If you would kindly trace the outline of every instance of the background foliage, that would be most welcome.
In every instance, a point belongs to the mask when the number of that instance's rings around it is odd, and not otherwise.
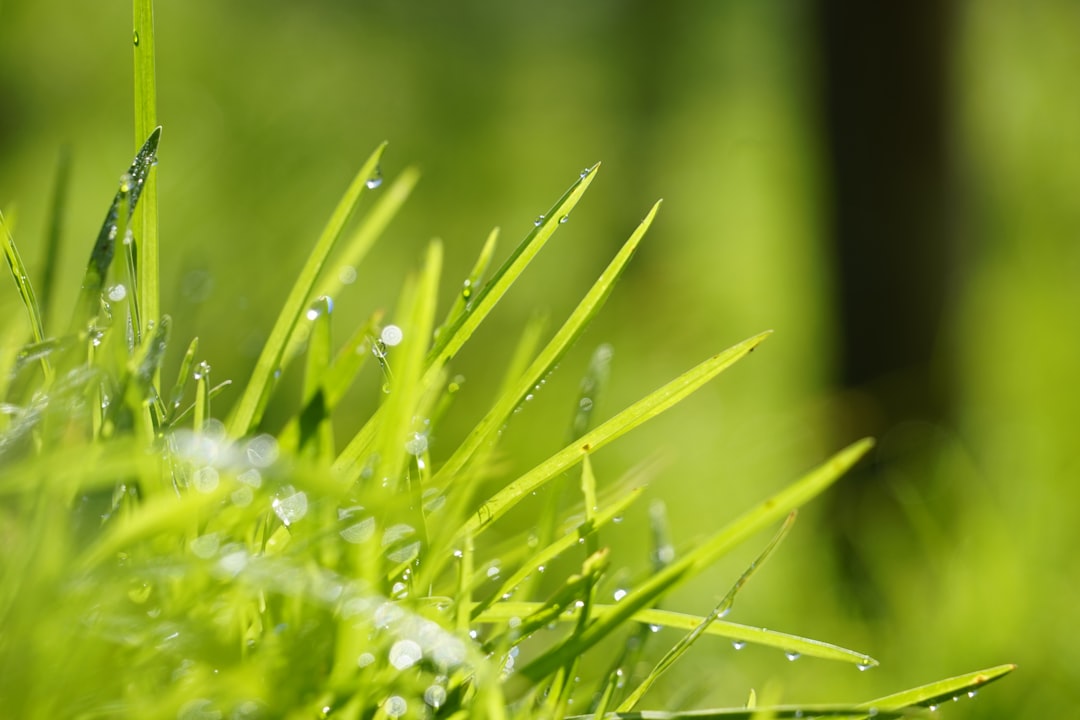
[[[843,387],[842,310],[834,248],[838,167],[826,133],[825,53],[811,8],[784,2],[483,4],[194,2],[157,6],[160,120],[166,127],[160,158],[163,309],[179,319],[173,337],[199,336],[218,380],[247,373],[299,265],[342,188],[376,141],[391,140],[382,168],[387,177],[416,162],[424,177],[369,268],[337,301],[336,322],[352,327],[397,293],[397,284],[432,235],[447,241],[447,277],[463,277],[491,225],[514,242],[581,168],[602,159],[606,171],[560,236],[561,251],[542,257],[460,362],[466,384],[460,407],[462,432],[487,402],[485,378],[506,363],[517,328],[539,307],[563,316],[657,196],[665,208],[606,310],[528,411],[532,421],[509,429],[514,463],[527,468],[565,437],[579,370],[601,341],[615,346],[614,376],[601,410],[616,410],[705,355],[770,326],[777,331],[767,348],[629,443],[614,445],[596,458],[597,469],[621,470],[656,449],[671,449],[669,466],[649,492],[667,503],[680,542],[702,535],[852,438],[873,430],[882,438],[876,467],[832,491],[856,500],[811,508],[790,542],[740,600],[734,619],[775,625],[874,653],[885,669],[857,674],[848,667],[748,649],[736,659],[729,644],[699,643],[701,677],[670,673],[655,690],[666,704],[739,704],[748,688],[773,681],[784,700],[855,700],[997,662],[1018,661],[1022,672],[985,699],[948,708],[952,717],[1050,717],[1078,704],[1075,531],[1077,407],[1071,381],[1080,350],[1076,337],[1080,164],[1080,105],[1070,87],[1080,62],[1080,19],[1071,3],[959,3],[952,7],[944,59],[946,195],[931,211],[947,242],[948,275],[929,375],[949,399],[943,410],[897,419],[879,411],[874,386]],[[31,267],[42,254],[58,144],[73,151],[70,210],[58,308],[66,308],[115,181],[117,158],[130,157],[130,6],[8,0],[0,7],[0,204],[18,201],[20,247]],[[750,548],[681,591],[671,604],[706,614],[753,553]],[[622,554],[647,560],[648,539],[627,533]],[[374,397],[352,397],[358,416],[373,407]],[[17,294],[3,294],[2,312],[16,311]]]

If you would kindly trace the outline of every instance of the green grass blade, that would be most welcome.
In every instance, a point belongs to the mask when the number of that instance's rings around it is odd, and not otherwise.
[[[607,713],[604,720],[759,720],[766,717],[786,720],[802,718],[832,718],[836,720],[862,717],[859,706],[845,705],[785,705],[779,706],[748,708],[731,708],[683,711],[679,712],[649,711]],[[874,717],[883,720],[898,720],[911,717],[910,713],[902,711],[882,711]],[[596,716],[592,714],[567,716],[563,720],[590,720]]]
[[[804,656],[868,667],[877,667],[878,661],[864,653],[814,639],[769,629],[745,625],[717,619],[707,626],[703,634],[795,653]],[[654,627],[677,629],[691,631],[701,626],[706,619],[700,616],[651,608],[643,608],[630,613],[624,620],[648,625]],[[546,603],[510,600],[493,604],[474,618],[477,623],[504,623],[514,617],[525,617],[544,609]],[[623,607],[619,604],[597,604],[593,606],[598,623]],[[565,613],[557,618],[558,622],[577,622],[577,614]],[[534,671],[530,670],[527,677],[534,682],[538,681]]]
[[[631,406],[540,464],[491,497],[466,524],[472,534],[477,534],[503,515],[519,501],[550,480],[578,463],[585,454],[595,451],[675,405],[749,353],[768,336],[767,332],[752,337],[705,361]]]
[[[325,296],[334,299],[338,298],[345,285],[355,281],[357,271],[368,252],[398,212],[411,193],[419,179],[419,171],[414,168],[406,168],[385,191],[381,193],[378,200],[359,222],[358,226],[344,242],[340,255],[323,275],[312,294],[316,297]],[[300,351],[302,341],[295,329],[282,360],[283,367]]]
[[[498,400],[487,414],[470,433],[440,470],[433,482],[438,487],[445,478],[453,478],[479,448],[489,443],[515,410],[564,355],[602,307],[654,219],[661,203],[657,203],[652,208],[556,334],[530,366]]]
[[[463,285],[461,293],[457,296],[441,326],[436,331],[436,338],[459,321],[469,308],[478,288],[482,288],[483,278],[489,267],[497,245],[499,228],[494,228],[486,238],[479,255]]]
[[[1013,664],[1006,664],[942,680],[863,703],[860,707],[867,710],[874,709],[881,711],[896,710],[915,706],[932,707],[965,695],[972,697],[982,686],[1001,678],[1015,670],[1017,666]],[[857,717],[870,717],[864,714]]]
[[[658,597],[689,577],[698,573],[745,539],[810,500],[834,482],[872,447],[873,442],[867,439],[853,444],[791,485],[742,515],[706,542],[632,589],[622,601],[600,616],[580,634],[571,637],[565,643],[550,650],[521,670],[525,677],[538,681],[562,664],[566,656],[579,655],[594,645],[632,617]]]
[[[787,535],[793,526],[798,512],[792,511],[777,533],[736,582],[721,601],[708,616],[667,652],[650,672],[617,708],[619,712],[627,712],[633,709],[660,676],[670,668],[708,629],[711,625],[729,612],[737,594],[757,569],[761,567]]]
[[[27,271],[15,244],[12,234],[2,212],[0,212],[0,240],[3,244],[4,254],[11,273],[19,292],[23,305],[27,315],[32,337],[35,343],[42,343],[45,338],[40,309]],[[48,374],[49,368],[47,359],[43,358],[43,367]]]
[[[400,302],[402,343],[393,349],[394,372],[387,400],[383,406],[377,448],[379,462],[378,475],[388,479],[390,488],[395,488],[402,475],[408,453],[406,447],[413,433],[423,433],[425,429],[416,426],[418,406],[424,394],[421,378],[424,368],[424,360],[432,335],[437,298],[438,283],[442,265],[442,245],[434,241],[429,247],[424,267],[418,282],[406,286]]]
[[[574,440],[584,435],[592,424],[592,420],[596,407],[597,398],[600,392],[607,384],[610,378],[611,362],[613,355],[613,347],[606,343],[597,347],[590,359],[586,372],[582,378],[579,388],[579,392],[570,429],[570,440]]]
[[[386,146],[384,141],[362,166],[333,213],[293,286],[261,352],[249,381],[227,425],[230,436],[241,437],[252,431],[260,421],[266,398],[272,388],[275,372],[280,368],[287,344],[299,319],[306,310],[307,301],[323,266],[367,187],[369,179],[374,176]]]
[[[302,391],[302,402],[304,409],[299,418],[301,448],[313,442],[315,456],[329,462],[333,459],[333,430],[328,405],[323,387],[332,356],[331,322],[332,302],[328,296],[319,296],[308,310],[307,317],[311,322],[308,340]]]
[[[39,303],[44,320],[50,318],[55,300],[55,283],[67,206],[67,199],[70,186],[71,170],[71,159],[69,149],[62,148],[57,160],[56,174],[51,203],[45,253],[41,281],[41,293]]]
[[[121,178],[120,187],[107,213],[92,251],[83,281],[79,299],[70,327],[72,332],[82,332],[85,328],[85,324],[97,315],[101,293],[104,289],[106,278],[115,253],[117,237],[123,238],[122,227],[126,227],[131,213],[137,208],[151,169],[156,162],[156,155],[162,129],[158,127],[153,130],[137,153],[126,174]]]
[[[136,242],[138,274],[133,301],[135,309],[143,324],[138,333],[149,332],[148,323],[157,322],[160,315],[159,242],[158,233],[158,206],[155,173],[147,173],[143,189],[144,199],[138,212],[133,215],[131,225]],[[136,148],[157,126],[156,67],[153,0],[133,0],[134,126]]]
[[[198,337],[192,339],[182,359],[176,381],[169,394],[166,418],[166,424],[174,423],[180,410],[184,398],[194,365],[194,361],[198,348]]]
[[[599,163],[584,173],[542,218],[539,223],[518,246],[491,279],[473,298],[471,308],[455,325],[441,334],[430,356],[429,366],[434,370],[456,354],[511,286],[544,246],[561,224],[559,220],[571,212],[596,176]]]

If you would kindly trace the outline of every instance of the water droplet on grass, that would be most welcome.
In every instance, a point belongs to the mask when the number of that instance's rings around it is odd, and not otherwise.
[[[972,690],[967,692],[967,697],[970,698],[975,698],[977,694],[977,690]]]
[[[194,475],[193,482],[194,487],[200,492],[207,493],[213,492],[219,486],[220,478],[217,469],[211,466],[203,466],[196,471]]]
[[[272,506],[275,513],[287,527],[303,518],[308,510],[308,498],[304,492],[297,491],[289,486],[283,489],[283,496],[273,499]]]
[[[625,589],[620,588],[615,591],[613,595],[616,602],[617,602],[624,598],[628,593]]]
[[[134,46],[138,47],[140,43],[140,38],[139,34],[137,30],[136,30],[134,31],[133,32],[133,42]]]
[[[425,703],[432,708],[437,710],[445,703],[447,696],[447,691],[442,686],[436,685],[432,685],[425,690],[423,695]]]
[[[409,440],[405,441],[405,450],[410,454],[416,456],[423,455],[428,449],[428,439],[426,435],[422,433],[413,433]]]
[[[794,651],[786,651],[785,656],[787,660],[793,662],[797,660],[801,657],[801,653]]]
[[[349,285],[355,282],[357,278],[357,272],[354,266],[345,266],[340,269],[338,277],[339,281],[340,282],[345,285]]]
[[[125,299],[127,295],[126,287],[122,284],[117,284],[110,287],[107,291],[107,296],[110,301],[115,302],[119,302]]]
[[[366,180],[365,184],[368,189],[376,189],[383,183],[383,179],[380,167],[376,167],[374,174]]]
[[[386,557],[393,562],[408,562],[416,557],[420,549],[420,540],[407,541],[416,534],[416,530],[408,524],[400,523],[387,528],[382,537],[382,546],[386,552]]]
[[[208,378],[211,371],[211,367],[209,363],[205,361],[200,361],[195,367],[193,371],[193,378],[196,380],[200,380],[204,378]]]
[[[650,624],[649,626],[649,630],[654,633],[655,633],[659,632],[662,628],[662,626],[655,624]]]
[[[737,651],[742,649],[748,644],[744,641],[739,640],[735,640],[732,643],[733,648]]]
[[[374,662],[375,658],[373,654],[369,652],[364,652],[359,655],[357,659],[357,663],[358,667],[362,668],[372,664]]]
[[[261,434],[248,441],[245,451],[246,456],[251,465],[258,468],[263,468],[268,467],[275,462],[279,454],[278,444],[274,436],[267,434]]]
[[[861,662],[856,665],[858,671],[863,672],[867,670],[873,666],[869,663],[865,663]]]
[[[401,343],[404,336],[402,329],[396,325],[387,325],[382,330],[380,334],[380,339],[385,346],[392,347]]]
[[[391,665],[398,670],[403,670],[413,666],[422,658],[422,647],[416,642],[409,639],[404,639],[394,643],[389,652],[389,660]]]
[[[543,223],[546,218],[543,214],[540,214],[534,221],[534,226],[538,227]]]
[[[564,215],[559,218],[559,224],[565,224],[568,220],[568,215]]]

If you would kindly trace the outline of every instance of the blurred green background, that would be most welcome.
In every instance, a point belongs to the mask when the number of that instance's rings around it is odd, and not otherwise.
[[[956,718],[1064,717],[1080,708],[1078,481],[1080,257],[1080,5],[1069,2],[832,3],[750,2],[431,3],[163,0],[157,4],[159,116],[165,128],[159,165],[164,309],[175,316],[177,345],[196,334],[218,380],[247,373],[302,259],[356,168],[381,139],[392,141],[382,168],[387,179],[416,163],[422,182],[354,283],[334,302],[341,336],[379,306],[391,310],[402,280],[431,236],[444,238],[448,253],[445,299],[452,299],[490,227],[503,228],[502,258],[586,165],[602,160],[601,174],[569,222],[455,365],[467,382],[446,437],[462,432],[485,408],[522,325],[540,309],[560,322],[657,197],[666,198],[661,215],[601,318],[508,432],[508,472],[545,456],[565,439],[578,378],[599,342],[615,345],[614,374],[598,410],[607,416],[708,355],[764,328],[777,332],[762,349],[679,408],[599,455],[596,468],[608,481],[658,451],[668,460],[649,492],[666,503],[677,542],[691,543],[857,436],[878,435],[874,459],[806,511],[787,546],[741,596],[731,619],[821,638],[871,653],[883,663],[871,673],[707,640],[653,692],[647,706],[742,704],[751,686],[790,701],[860,700],[979,667],[1018,661],[1017,675],[945,710]],[[4,0],[0,4],[0,207],[18,206],[17,241],[30,268],[39,270],[58,151],[69,146],[73,162],[58,318],[64,318],[117,178],[131,157],[131,11],[129,3]],[[751,546],[665,602],[668,607],[706,613],[757,549]],[[650,549],[644,505],[613,535],[617,565],[643,571]],[[342,424],[355,427],[378,392],[353,397]],[[17,295],[11,287],[0,311],[17,312]]]

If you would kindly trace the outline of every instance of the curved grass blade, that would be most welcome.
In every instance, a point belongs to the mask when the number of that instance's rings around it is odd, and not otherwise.
[[[19,291],[22,302],[27,315],[32,337],[35,343],[42,343],[45,338],[41,312],[27,271],[15,244],[12,234],[2,212],[0,212],[0,240],[3,244],[4,255],[15,283]],[[51,369],[47,358],[43,356],[42,361],[43,368],[48,378]]]
[[[931,708],[965,695],[972,698],[981,687],[1010,673],[1018,667],[1014,664],[1006,664],[942,680],[876,699],[860,705],[863,710],[888,711],[918,706]],[[856,717],[862,718],[871,716],[864,713]]]
[[[480,447],[488,444],[514,411],[540,381],[563,356],[603,306],[651,224],[660,206],[657,202],[600,276],[552,339],[530,366],[498,400],[492,408],[470,433],[440,470],[433,482],[437,486],[445,483],[445,478],[453,478]]]
[[[83,281],[79,299],[70,327],[71,332],[81,332],[87,322],[96,316],[108,271],[114,257],[117,237],[121,235],[121,226],[126,227],[130,215],[137,207],[151,169],[156,162],[156,154],[161,134],[160,126],[154,129],[137,153],[127,172],[121,179],[120,187],[113,200],[94,245]]]
[[[566,657],[583,653],[646,607],[656,598],[707,567],[749,536],[810,500],[834,482],[872,447],[873,441],[866,439],[849,446],[799,480],[742,515],[702,545],[653,575],[640,585],[632,589],[622,601],[601,615],[582,632],[569,638],[566,642],[553,648],[522,669],[522,675],[537,682],[563,663]]]
[[[706,618],[669,650],[650,672],[616,709],[620,712],[627,712],[633,709],[660,676],[670,668],[708,629],[711,625],[729,612],[734,603],[735,596],[759,567],[760,568],[791,530],[797,516],[797,511],[792,511],[774,537],[740,577],[721,601]]]
[[[675,405],[749,353],[768,336],[768,331],[752,337],[707,360],[635,403],[570,445],[564,448],[491,497],[466,524],[472,534],[477,534],[503,515],[519,501],[550,480],[579,462],[584,455],[597,450]]]
[[[410,167],[401,173],[385,192],[381,193],[378,200],[360,221],[358,226],[344,243],[340,256],[323,276],[311,295],[315,297],[325,296],[336,299],[346,284],[354,281],[357,269],[371,248],[395,216],[411,193],[419,179],[419,171]],[[282,359],[282,366],[287,365],[301,349],[303,341],[295,329]]]
[[[274,375],[281,365],[286,346],[299,319],[305,311],[307,302],[319,274],[368,185],[368,181],[375,173],[386,146],[384,141],[362,166],[334,211],[291,290],[258,359],[249,381],[227,424],[230,437],[241,437],[252,431],[258,425],[274,380]]]
[[[55,298],[55,280],[67,207],[67,202],[71,173],[71,153],[66,146],[61,149],[57,160],[56,175],[50,209],[49,224],[46,240],[46,246],[41,283],[41,295],[39,302],[43,318],[50,318]]]
[[[147,173],[143,189],[145,199],[137,214],[133,199],[131,224],[137,252],[137,279],[133,301],[134,312],[143,324],[137,328],[137,336],[150,331],[149,323],[158,321],[160,313],[158,210],[156,180],[153,174]],[[153,0],[133,0],[134,127],[136,147],[157,125],[156,66]]]

